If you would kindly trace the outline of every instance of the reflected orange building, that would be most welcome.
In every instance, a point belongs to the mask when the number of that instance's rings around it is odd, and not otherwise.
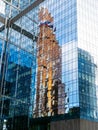
[[[38,67],[37,74],[36,99],[36,103],[35,114],[34,112],[35,117],[52,116],[50,115],[62,114],[66,111],[64,109],[64,105],[65,93],[64,95],[65,89],[65,85],[63,84],[62,83],[61,75],[62,71],[61,62],[61,48],[58,43],[55,36],[53,26],[53,18],[46,8],[41,8],[39,12],[39,19],[40,23],[39,28],[40,29],[37,44],[37,49],[38,47],[37,56],[37,61]]]

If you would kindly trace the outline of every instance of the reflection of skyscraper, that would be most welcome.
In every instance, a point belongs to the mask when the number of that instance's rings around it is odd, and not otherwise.
[[[8,67],[9,79],[12,84],[11,86],[11,90],[10,95],[12,98],[13,99],[17,100],[16,101],[16,102],[12,100],[10,102],[9,114],[11,117],[16,116],[23,116],[23,115],[27,116],[29,112],[30,101],[31,97],[30,98],[31,94],[30,96],[31,92],[31,87],[30,89],[31,81],[30,74],[32,73],[32,69],[30,67],[19,65],[14,63],[10,63],[10,65]],[[17,74],[17,70],[18,72],[18,77]],[[14,78],[17,77],[17,80]],[[18,83],[17,81],[18,79]]]
[[[1,69],[0,70],[1,70],[0,77],[0,111],[1,113],[2,111],[1,116],[3,112],[3,117],[7,117],[9,114],[9,108],[10,102],[8,98],[5,98],[9,96],[11,92],[11,88],[12,86],[11,82],[8,81],[4,82],[5,78],[4,73],[6,72],[5,67],[6,69],[6,63],[8,62],[5,61],[5,57],[7,57],[7,55],[8,54],[4,53],[2,55],[2,61],[3,61],[1,65]],[[0,55],[1,57],[1,53],[0,51]]]
[[[37,119],[32,119],[32,123],[34,127],[27,129],[42,130],[96,130],[98,127],[98,112],[98,54],[97,50],[98,46],[98,20],[97,13],[98,4],[97,0],[24,0],[20,2],[19,0],[5,0],[5,8],[2,15],[0,13],[0,39],[1,43],[0,45],[1,55],[0,64],[4,65],[0,68],[1,70],[1,76],[3,83],[2,87],[3,93],[0,98],[1,101],[2,110],[0,114],[0,119],[5,119],[10,107],[10,111],[16,113],[10,113],[16,116],[20,114],[20,116],[28,110],[28,105],[30,105],[29,109],[32,110],[33,107],[34,117],[38,117],[52,115],[57,115],[57,116],[48,117]],[[16,122],[16,126],[12,129],[25,130],[24,125],[28,121],[23,121],[23,124],[20,117],[20,122],[18,119],[11,122],[12,126],[14,126],[14,122]],[[57,59],[59,58],[62,64],[56,63],[56,55],[57,53]],[[4,63],[3,61],[3,52],[8,55],[8,58],[4,58]],[[6,67],[7,66],[7,74],[3,71]],[[30,102],[29,98],[29,91],[32,98]],[[37,60],[37,69],[34,64]],[[35,76],[35,71],[38,69],[36,77]],[[60,71],[58,74],[58,69],[54,69],[58,67]],[[31,122],[28,122],[28,127],[30,126]],[[8,66],[6,64],[6,61],[9,61]],[[1,98],[1,97],[8,95],[8,97]],[[36,45],[38,49],[38,52],[36,52]],[[49,53],[48,47],[52,51]],[[32,72],[30,75],[27,71]],[[6,43],[7,47],[5,47],[4,43]],[[63,113],[65,115],[58,115]],[[13,59],[11,60],[5,60],[7,59]],[[65,94],[66,92],[66,96],[64,100]],[[15,94],[17,99],[15,100]],[[35,83],[35,78],[36,80],[36,86]],[[14,45],[14,47],[9,47]],[[56,53],[56,48],[58,50]],[[28,66],[29,60],[30,64]],[[6,51],[3,49],[6,48]],[[66,84],[66,87],[63,85]],[[17,90],[17,94],[15,93]],[[35,100],[33,98],[34,95]],[[20,129],[16,127],[20,127]],[[3,63],[6,65],[1,64]]]
[[[38,63],[37,80],[37,87],[36,104],[36,108],[35,113],[36,117],[52,115],[65,113],[64,112],[64,93],[63,95],[64,91],[63,91],[65,86],[62,84],[61,79],[61,50],[60,46],[59,46],[54,33],[53,24],[53,19],[51,16],[51,15],[46,8],[41,8],[40,12],[39,13],[40,27],[40,31],[37,44],[38,51],[37,55],[38,59]],[[61,101],[62,103],[62,104],[60,103]]]
[[[0,78],[0,110],[2,118],[0,118],[2,122],[0,123],[4,124],[4,121],[6,121],[6,125],[8,125],[9,129],[7,130],[14,129],[19,129],[20,126],[21,128],[20,122],[22,119],[23,117],[26,122],[24,123],[25,125],[23,129],[27,129],[27,124],[28,116],[32,116],[29,114],[32,114],[32,105],[31,103],[33,98],[31,95],[31,91],[33,94],[33,90],[32,86],[34,86],[35,82],[34,78],[32,83],[31,75],[36,73],[35,72],[34,68],[33,70],[31,64],[33,60],[33,66],[35,69],[35,59],[32,55],[27,52],[25,52],[21,49],[22,50],[17,49],[17,52],[19,53],[14,52],[16,51],[16,47],[13,45],[12,47],[10,44],[9,51],[10,49],[9,56],[8,58],[8,53],[3,53],[2,60]],[[17,60],[20,53],[21,57],[21,61]],[[27,63],[24,58],[25,57],[27,57],[26,60],[30,59],[29,60]],[[0,127],[0,130],[1,130],[2,124]],[[1,51],[0,54],[1,56]],[[35,78],[35,75],[34,76]],[[16,123],[13,123],[14,122]]]
[[[79,92],[80,108],[80,116],[86,118],[84,117],[89,118],[96,118],[97,114],[97,107],[96,109],[97,105],[96,90],[95,75],[97,67],[95,63],[94,64],[94,59],[88,52],[81,49],[78,49],[78,63],[79,73],[78,71],[79,77]]]

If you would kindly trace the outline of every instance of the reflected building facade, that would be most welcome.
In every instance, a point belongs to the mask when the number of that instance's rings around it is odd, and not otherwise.
[[[1,68],[0,83],[0,114],[1,112],[0,119],[0,129],[4,129],[1,127],[5,127],[9,130],[18,129],[24,128],[22,129],[28,129],[28,124],[27,126],[28,120],[28,118],[32,117],[32,101],[34,101],[34,92],[35,78],[36,70],[35,72],[36,64],[36,57],[33,55],[23,50],[18,48],[15,46],[11,44],[10,44],[8,48],[6,48],[6,51],[10,50],[9,51],[9,53],[2,53],[1,51],[1,55],[3,55],[2,60]],[[21,120],[23,120],[22,125],[20,125]],[[32,88],[33,86],[33,90]]]
[[[0,128],[3,128],[3,124],[5,127],[5,121],[7,122],[11,121],[6,127],[10,130],[26,130],[30,128],[35,130],[53,130],[57,125],[56,130],[65,129],[70,130],[75,129],[73,130],[79,129],[86,130],[92,128],[91,130],[96,130],[96,127],[98,120],[98,55],[97,51],[98,45],[98,21],[97,0],[60,0],[25,0],[23,1],[15,0],[10,1],[6,0],[5,1],[1,0],[3,5],[2,12],[0,8],[0,84],[0,117],[1,121],[0,124]],[[21,124],[21,117],[25,117],[23,116],[27,116],[26,120]],[[26,122],[27,124],[25,129],[24,127]],[[86,123],[91,124],[89,125],[85,126]],[[71,125],[76,121],[75,125]],[[88,127],[91,125],[92,123],[92,127]],[[96,125],[93,125],[94,122]]]
[[[81,117],[92,119],[96,118],[98,113],[97,112],[97,93],[96,88],[97,88],[96,84],[95,80],[96,82],[96,75],[97,67],[95,63],[94,64],[94,60],[93,56],[89,55],[91,54],[89,53],[88,52],[81,49],[78,49],[78,67],[79,73],[78,71],[79,76],[78,74],[79,80],[79,96]]]
[[[45,0],[39,7],[39,9],[46,7],[48,11],[47,14],[48,17],[48,12],[52,14],[53,20],[53,24],[56,29],[55,33],[55,37],[61,50],[61,75],[62,83],[66,84],[65,85],[64,90],[65,95],[64,104],[65,102],[64,109],[64,113],[69,113],[73,111],[75,114],[75,110],[79,109],[80,113],[80,117],[84,119],[92,119],[97,120],[98,116],[98,111],[97,113],[98,105],[98,101],[97,103],[98,97],[98,87],[97,89],[98,83],[98,62],[97,58],[98,56],[95,48],[98,48],[97,41],[97,33],[96,26],[97,24],[96,11],[90,10],[96,8],[96,1],[93,2],[89,0],[84,1],[84,0],[81,2],[80,0],[78,1],[74,0],[68,1],[70,0],[63,0],[59,2],[57,1],[49,1]],[[83,84],[86,90],[83,90],[85,94],[81,94],[81,90],[83,86]],[[44,25],[45,19],[43,19],[42,24],[42,25],[38,27],[40,28],[47,25]],[[80,79],[80,73],[82,73],[83,72],[82,76],[83,76],[88,79]],[[43,31],[43,35],[45,36],[47,31]],[[85,64],[83,68],[81,68],[81,64]],[[79,57],[80,55],[80,50],[81,52],[81,58]],[[88,91],[88,95],[86,95],[87,90]],[[88,7],[88,11],[86,7],[86,5]],[[44,11],[42,13],[46,15]],[[89,29],[87,28],[90,28],[90,32],[88,31]],[[82,103],[81,100],[85,100]],[[89,104],[86,104],[88,100]],[[83,56],[84,54],[84,58],[83,60]],[[41,18],[41,13],[40,16]],[[82,98],[85,97],[84,99]]]
[[[47,8],[41,8],[39,12],[39,22],[40,20],[39,29],[40,27],[39,34],[37,44],[38,51],[37,52],[37,62],[38,66],[37,75],[37,85],[36,104],[35,113],[35,117],[38,117],[51,116],[59,114],[64,114],[64,106],[65,94],[64,92],[65,86],[66,85],[62,84],[62,80],[61,76],[62,70],[61,61],[62,63],[61,54],[61,48],[58,43],[55,36],[55,29],[53,26],[53,18],[51,15],[51,13],[49,13]]]

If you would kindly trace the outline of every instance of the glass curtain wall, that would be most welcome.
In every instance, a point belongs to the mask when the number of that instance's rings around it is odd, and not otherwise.
[[[67,113],[74,113],[80,109],[80,117],[85,119],[96,120],[98,119],[98,87],[98,72],[97,74],[98,68],[98,59],[97,50],[98,46],[97,44],[98,38],[97,33],[98,28],[97,26],[98,20],[97,15],[98,13],[97,8],[97,4],[96,0],[93,1],[89,0],[84,1],[70,0],[63,0],[58,2],[58,0],[49,0],[51,1],[46,0],[46,1],[42,3],[39,7],[38,14],[39,28],[39,32],[37,44],[38,51],[37,52],[37,64],[36,91],[35,100],[34,117],[39,117],[50,116]]]
[[[35,90],[36,60],[36,49],[37,29],[37,24],[36,19],[37,21],[36,13],[36,9],[31,12],[27,13],[20,17],[20,12],[25,9],[31,4],[33,4],[34,0],[27,0],[23,1],[19,0],[1,0],[0,3],[0,129],[5,130],[5,129],[10,130],[17,130],[15,129],[21,130],[19,129],[27,130],[29,127],[29,120],[32,116],[32,112],[34,99]],[[2,6],[2,11],[1,9]]]
[[[10,117],[10,122],[14,122],[14,123],[10,123],[10,128],[19,128],[15,126],[15,121],[16,122],[19,123],[19,117],[31,117],[36,118],[67,114],[73,115],[73,113],[80,112],[80,117],[83,118],[95,120],[98,120],[98,59],[97,50],[98,46],[97,44],[98,38],[97,33],[98,27],[97,8],[96,0],[92,1],[93,0],[60,0],[37,0],[39,1],[31,0],[1,0],[2,2],[0,6],[3,6],[2,11],[0,8],[0,80],[1,84],[0,89],[0,115],[2,127],[6,127],[7,122]],[[27,122],[27,127],[29,127],[29,118],[25,118],[25,122]],[[22,129],[26,130],[25,129],[22,124]]]
[[[98,17],[97,19],[98,11],[97,9],[98,3],[96,0],[79,0],[77,3],[77,9],[78,29],[78,54],[79,54],[78,58],[79,62],[78,61],[79,75],[79,86],[80,104],[81,112],[80,114],[82,118],[90,119],[94,120],[92,119],[98,120],[98,55],[97,51],[98,47]]]
[[[37,70],[36,85],[35,106],[33,111],[34,113],[33,117],[39,117],[50,116],[68,113],[72,113],[79,110],[79,99],[78,78],[78,62],[77,35],[77,4],[76,0],[63,0],[58,2],[58,0],[49,0],[51,1],[46,0],[46,1],[42,3],[39,7],[38,14],[39,29],[39,33],[37,43]]]

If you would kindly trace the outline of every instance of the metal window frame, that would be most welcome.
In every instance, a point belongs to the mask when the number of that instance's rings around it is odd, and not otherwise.
[[[33,35],[29,32],[24,29],[23,29],[19,26],[14,23],[21,18],[21,17],[25,15],[29,12],[34,8],[40,4],[41,3],[45,1],[46,0],[36,0],[36,1],[23,10],[17,15],[14,17],[10,19],[6,20],[7,19],[2,16],[0,16],[0,22],[4,24],[4,25],[0,27],[0,32],[1,32],[5,29],[5,25],[8,29],[8,27],[11,27],[18,32],[26,36],[31,39],[32,39],[36,36]],[[37,39],[37,38],[38,37],[34,38]]]

